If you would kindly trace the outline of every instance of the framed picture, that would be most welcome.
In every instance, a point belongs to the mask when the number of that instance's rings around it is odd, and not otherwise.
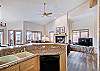
[[[62,27],[56,27],[56,33],[58,34],[65,33],[65,27],[64,26]]]

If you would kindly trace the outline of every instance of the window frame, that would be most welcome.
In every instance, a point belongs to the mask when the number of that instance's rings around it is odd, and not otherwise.
[[[88,32],[87,37],[88,39],[89,35],[89,29],[81,29],[77,30],[72,30],[72,43],[76,43],[78,42],[73,42],[74,37],[73,39],[73,33],[75,33],[75,31],[79,31],[79,38],[81,38],[81,33],[84,32]]]
[[[22,30],[8,30],[8,44],[10,44],[10,36],[9,32],[12,31],[14,32],[13,39],[14,37],[13,41],[14,40],[13,44],[14,43],[13,45],[17,45],[16,42],[16,32],[21,32],[21,45],[22,43]]]
[[[80,38],[82,36],[81,33],[83,32],[87,32],[87,39],[89,36],[89,29],[81,29],[80,32]]]
[[[26,44],[28,42],[27,39],[27,32],[32,32],[32,34],[35,33],[41,33],[41,41],[42,39],[42,31],[34,31],[26,30]],[[38,36],[37,39],[36,41],[38,41]],[[34,40],[33,39],[33,41],[34,41]]]
[[[50,42],[52,42],[53,43],[55,39],[55,37],[53,35],[53,42],[51,39],[50,34],[53,33],[54,34],[54,31],[50,31],[49,34],[49,38]]]

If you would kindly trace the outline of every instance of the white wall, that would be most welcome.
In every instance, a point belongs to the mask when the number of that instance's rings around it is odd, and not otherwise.
[[[68,30],[67,23],[67,15],[65,15],[63,16],[58,18],[50,23],[47,24],[47,28],[48,32],[53,31],[56,33],[56,27],[63,27],[63,25],[66,29],[65,32],[69,31]]]
[[[1,11],[2,9],[0,7],[0,20],[1,18],[2,14],[1,16]]]
[[[44,34],[44,25],[41,25],[39,24],[26,21],[10,21],[12,22],[7,22],[7,27],[4,28],[0,27],[0,29],[4,29],[4,44],[7,44],[8,42],[8,30],[21,30],[22,32],[22,43],[25,43],[26,42],[25,38],[26,40],[26,30],[35,31],[41,31],[43,36]]]
[[[0,29],[3,29],[4,34],[3,38],[4,36],[4,44],[8,43],[7,42],[7,27],[0,27]]]
[[[44,25],[41,25],[37,23],[25,21],[22,23],[26,25],[23,26],[27,29],[25,30],[36,31],[41,31],[44,35]]]
[[[96,6],[92,8],[86,7],[89,5],[85,4],[81,6],[78,8],[78,9],[71,12],[69,12],[69,17],[72,22],[71,21],[72,26],[72,30],[85,29],[89,29],[89,37],[93,38],[93,46],[97,48],[97,6]],[[76,13],[78,13],[79,11],[79,15],[76,15]],[[69,22],[69,24],[70,24],[70,23]]]
[[[23,28],[22,30],[23,22],[21,21],[13,21],[11,22],[7,22],[7,26],[5,27],[0,27],[0,29],[3,29],[4,31],[4,44],[8,44],[8,30],[21,30],[22,32]]]
[[[78,6],[80,7],[74,10],[71,10],[73,11],[68,13],[69,17],[68,24],[67,23],[67,16],[66,15],[59,18],[52,22],[47,25],[47,28],[48,32],[52,31],[56,32],[56,27],[66,26],[64,27],[66,27],[66,31],[67,35],[69,31],[68,29],[69,27],[68,26],[70,23],[71,27],[70,25],[71,30],[70,28],[71,32],[71,37],[72,35],[72,30],[85,29],[89,29],[89,37],[93,38],[93,46],[96,47],[97,47],[97,20],[96,16],[97,18],[96,11],[97,10],[96,6],[93,8],[89,8],[89,7],[88,3],[83,4],[82,6]]]
[[[48,33],[52,31],[55,33],[56,33],[56,27],[63,27],[64,25],[65,29],[65,33],[68,35],[68,31],[69,33],[68,28],[67,19],[67,15],[63,15],[65,16],[62,16],[51,22],[47,24],[47,28],[48,32],[46,33],[50,34]],[[68,44],[68,36],[67,37],[67,41],[66,41]]]
[[[5,44],[9,43],[8,42],[8,31],[11,30],[18,30],[22,31],[23,29],[22,30],[23,25],[23,21],[9,21],[11,22],[7,22],[7,26],[5,30],[7,31],[4,31],[4,33],[5,37],[4,35],[5,40]]]
[[[23,22],[24,21],[10,21],[12,22],[7,22],[7,30],[22,30]]]
[[[32,31],[41,31],[43,36],[45,32],[44,33],[45,27],[46,26],[42,25],[32,22],[24,21],[23,24],[23,29],[22,34],[23,32],[22,36],[23,38],[22,39],[24,44],[26,42],[25,38],[26,40],[26,32],[27,30]]]

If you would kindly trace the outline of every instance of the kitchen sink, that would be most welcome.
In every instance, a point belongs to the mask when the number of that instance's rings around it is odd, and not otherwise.
[[[25,51],[26,52],[23,52],[15,54],[15,56],[19,57],[17,58],[22,58],[30,56],[34,55],[33,54],[29,52]]]
[[[13,55],[6,55],[8,56],[4,56],[0,57],[0,65],[10,62],[17,60],[17,57]]]
[[[0,65],[8,63],[14,61],[18,60],[22,58],[29,57],[27,56],[32,56],[33,54],[29,52],[25,52],[27,51],[23,52],[11,55],[4,56],[0,57]]]

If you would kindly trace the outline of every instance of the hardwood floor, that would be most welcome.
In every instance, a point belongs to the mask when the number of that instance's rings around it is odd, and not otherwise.
[[[68,71],[97,71],[97,59],[96,55],[89,55],[91,54],[87,55],[86,54],[81,52],[77,52],[71,51],[71,52],[68,57]]]

